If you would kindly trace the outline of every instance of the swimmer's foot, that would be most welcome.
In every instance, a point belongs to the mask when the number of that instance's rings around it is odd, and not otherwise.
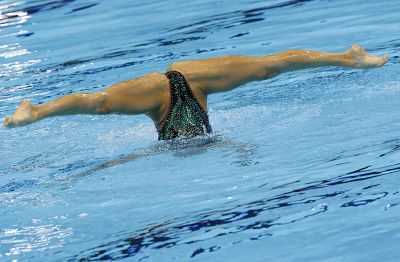
[[[34,107],[30,101],[26,99],[19,105],[16,111],[12,116],[8,117],[6,117],[3,123],[3,125],[10,128],[26,125],[36,121],[37,115],[35,107]]]
[[[363,48],[356,44],[357,45],[353,45],[345,54],[348,56],[350,63],[350,67],[363,69],[374,68],[383,66],[387,61],[388,57],[389,56],[385,55],[381,57],[374,56],[366,52]]]

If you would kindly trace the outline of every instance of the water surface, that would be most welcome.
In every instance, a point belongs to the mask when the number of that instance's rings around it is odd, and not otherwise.
[[[75,261],[79,260],[176,261],[397,261],[399,256],[400,182],[400,125],[399,6],[396,0],[382,1],[188,1],[81,1],[75,0],[23,1],[8,0],[0,2],[0,116],[10,115],[25,97],[36,103],[43,103],[70,93],[98,91],[114,83],[155,71],[162,72],[174,61],[230,55],[262,55],[290,49],[314,49],[340,53],[357,42],[376,55],[388,54],[391,58],[385,67],[373,70],[356,70],[328,67],[287,74],[266,81],[248,84],[231,92],[211,96],[209,100],[210,120],[215,132],[211,136],[171,142],[159,142],[152,122],[144,116],[75,116],[50,118],[24,127],[13,129],[0,128],[0,261]],[[106,163],[119,159],[120,163],[107,168]]]

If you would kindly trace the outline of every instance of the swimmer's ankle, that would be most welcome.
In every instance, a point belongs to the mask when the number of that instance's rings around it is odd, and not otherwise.
[[[41,112],[40,107],[41,106],[37,106],[33,105],[31,101],[27,99],[21,103],[22,108],[21,109],[26,111],[29,116],[30,117],[26,119],[26,122],[27,124],[35,122],[41,119],[42,118],[40,112]],[[23,125],[25,125],[24,123]]]
[[[31,113],[31,123],[35,122],[41,119],[39,116],[39,114],[36,108],[34,107],[32,107],[31,110],[32,110]]]
[[[355,67],[356,63],[356,60],[354,56],[350,51],[350,50],[345,51],[347,52],[340,53],[340,56],[342,64],[341,65],[345,67],[349,67],[351,68]]]
[[[40,106],[34,106],[33,104],[31,108],[32,112],[32,121],[34,122],[39,120],[45,117],[43,114],[42,110],[41,110]]]

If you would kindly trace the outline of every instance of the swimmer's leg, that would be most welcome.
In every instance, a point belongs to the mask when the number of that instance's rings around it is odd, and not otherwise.
[[[372,68],[382,66],[387,60],[387,56],[377,57],[367,53],[359,45],[355,45],[347,51],[342,53],[329,53],[316,51],[302,50],[292,50],[267,56],[256,57],[250,56],[230,56],[204,60],[186,61],[173,63],[167,70],[177,70],[184,74],[194,92],[198,92],[197,98],[200,100],[204,99],[209,94],[228,91],[248,82],[262,80],[270,78],[286,72],[316,67],[329,66],[338,66],[354,68]]]
[[[34,105],[28,100],[24,100],[13,115],[4,119],[3,126],[12,127],[25,125],[47,117],[54,116],[82,114],[107,114],[111,113],[130,114],[137,114],[148,113],[151,118],[151,113],[158,117],[157,111],[165,102],[169,95],[169,85],[168,80],[163,74],[157,73],[153,73],[142,77],[116,84],[100,92],[85,94],[70,94],[45,104],[41,105]]]

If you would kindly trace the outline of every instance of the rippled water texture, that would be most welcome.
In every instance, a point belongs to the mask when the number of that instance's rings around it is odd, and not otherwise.
[[[388,54],[391,58],[385,67],[373,70],[353,70],[329,67],[291,73],[266,81],[249,84],[232,92],[210,96],[210,119],[215,133],[210,137],[159,143],[153,124],[143,116],[75,116],[50,118],[25,127],[13,129],[0,128],[0,261],[77,261],[122,259],[135,261],[398,261],[400,237],[400,137],[400,76],[399,72],[400,24],[400,6],[398,1],[323,1],[161,1],[35,0],[24,1],[2,0],[0,6],[0,117],[11,114],[24,97],[36,103],[43,103],[73,92],[92,92],[118,82],[156,71],[163,72],[172,61],[231,55],[262,55],[290,49],[316,49],[340,53],[357,42],[376,55]]]

